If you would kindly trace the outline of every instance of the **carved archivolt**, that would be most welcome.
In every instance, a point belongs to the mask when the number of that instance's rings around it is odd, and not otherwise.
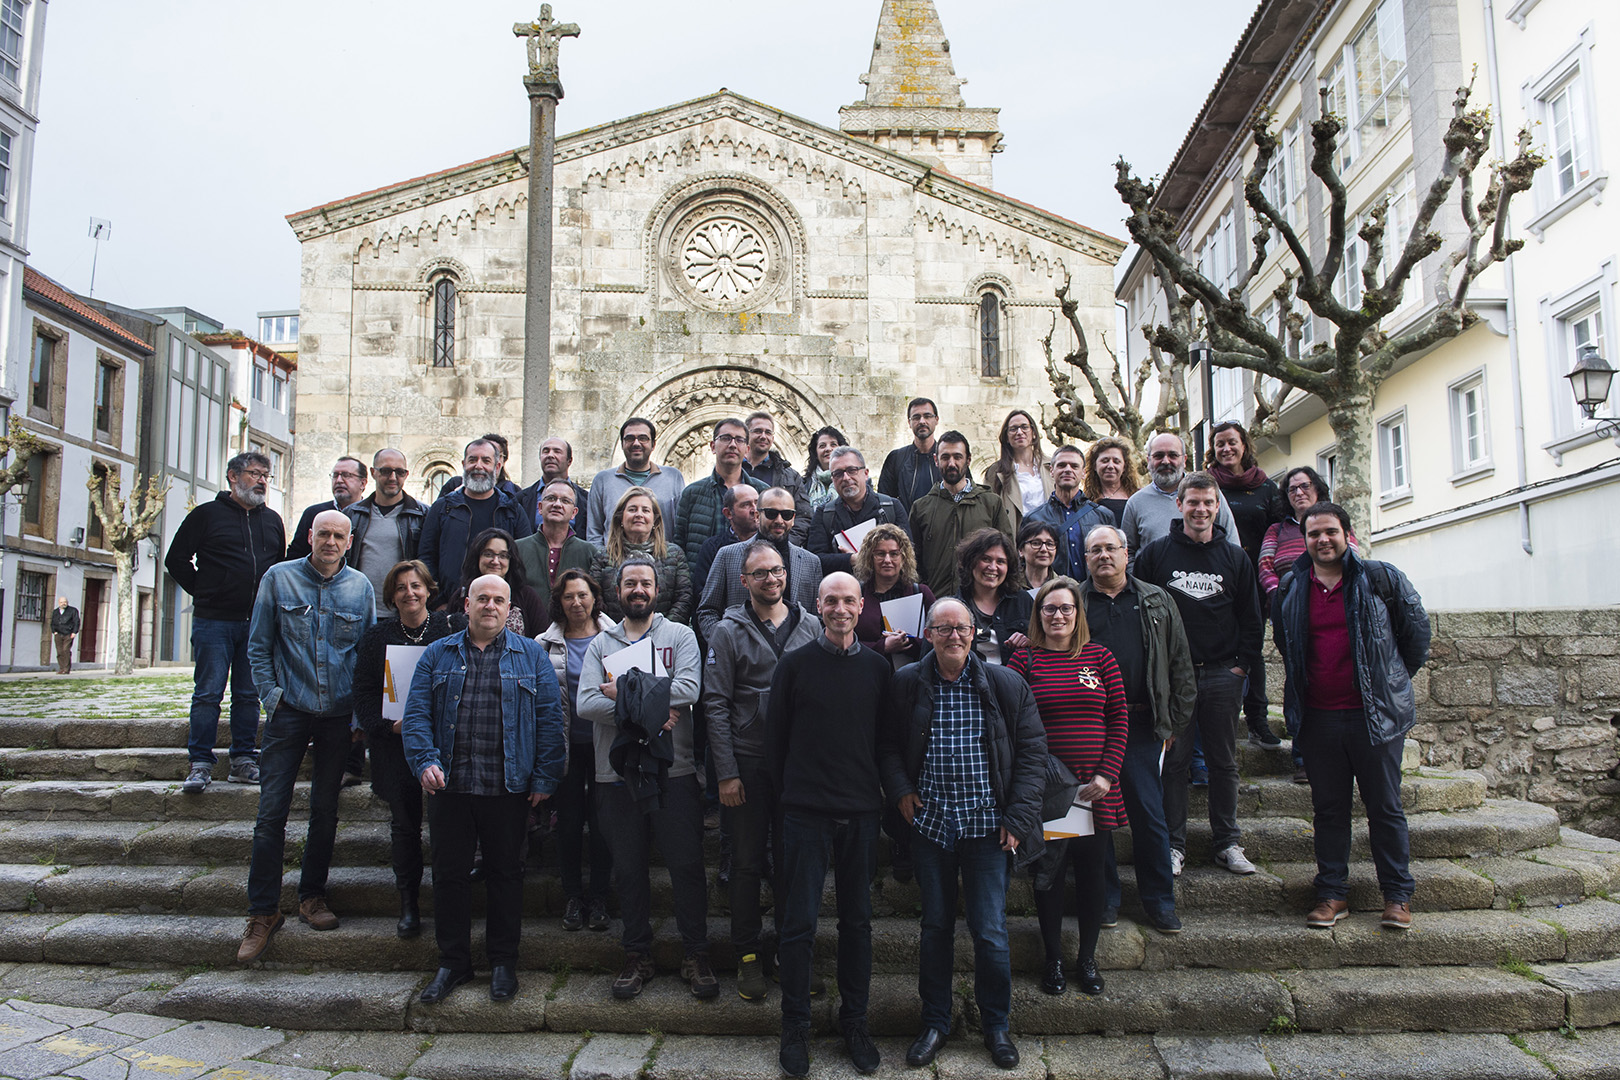
[[[591,168],[586,174],[584,187],[605,187],[610,183],[624,184],[631,179],[675,169],[706,168],[734,168],[742,164],[776,173],[785,181],[797,177],[807,184],[820,185],[824,192],[862,203],[867,198],[859,181],[820,161],[803,155],[789,156],[779,138],[754,142],[728,134],[704,135],[698,139],[685,138],[677,145],[649,146],[627,159]],[[797,149],[789,143],[787,150]]]

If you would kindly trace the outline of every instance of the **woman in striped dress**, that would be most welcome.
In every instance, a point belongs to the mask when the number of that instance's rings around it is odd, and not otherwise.
[[[1118,779],[1128,734],[1127,712],[1122,680],[1114,657],[1105,647],[1091,642],[1075,579],[1060,576],[1047,581],[1037,593],[1028,634],[1030,645],[1017,651],[1007,665],[1028,681],[1047,733],[1049,752],[1065,764],[1082,784],[1076,800],[1090,803],[1094,828],[1093,835],[1049,842],[1036,866],[1035,899],[1047,965],[1041,987],[1047,994],[1062,994],[1070,977],[1083,992],[1097,996],[1104,988],[1094,957],[1105,903],[1104,858],[1114,830],[1127,824]],[[1066,974],[1060,956],[1065,872],[1074,867],[1080,940],[1077,962]]]

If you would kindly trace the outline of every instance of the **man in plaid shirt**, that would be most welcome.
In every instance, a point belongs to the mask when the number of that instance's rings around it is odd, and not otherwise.
[[[958,598],[943,598],[933,606],[925,632],[935,652],[895,675],[880,752],[885,789],[917,833],[912,855],[923,909],[918,979],[924,1028],[907,1053],[907,1064],[917,1068],[933,1062],[951,1027],[951,998],[958,873],[965,892],[967,920],[975,945],[975,993],[986,1047],[998,1068],[1013,1069],[1020,1055],[1008,1032],[1012,982],[1004,908],[1012,854],[1033,855],[1042,845],[1040,802],[1045,784],[1046,739],[1033,696],[1024,680],[1011,671],[973,656],[974,620],[966,605]]]

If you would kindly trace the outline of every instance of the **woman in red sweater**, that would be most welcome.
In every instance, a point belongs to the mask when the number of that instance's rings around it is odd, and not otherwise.
[[[1046,956],[1042,990],[1053,995],[1062,994],[1070,977],[1087,995],[1101,994],[1104,985],[1096,965],[1095,953],[1105,901],[1104,854],[1115,829],[1128,824],[1118,781],[1128,734],[1127,710],[1121,675],[1112,653],[1091,641],[1076,580],[1056,576],[1037,592],[1026,647],[1019,650],[1007,664],[1029,682],[1046,730],[1049,752],[1065,764],[1082,784],[1076,801],[1091,804],[1093,834],[1050,843],[1036,865],[1035,900]],[[1081,942],[1076,963],[1066,976],[1060,959],[1065,870],[1073,865]]]

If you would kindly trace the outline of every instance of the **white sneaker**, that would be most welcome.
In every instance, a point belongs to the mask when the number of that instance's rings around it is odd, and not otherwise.
[[[1254,874],[1258,870],[1253,863],[1246,858],[1243,847],[1237,845],[1233,845],[1218,852],[1214,856],[1215,863],[1235,874],[1245,875]]]
[[[1170,852],[1170,859],[1172,872],[1173,876],[1180,877],[1182,874],[1185,858],[1184,853],[1176,849],[1172,848]]]

